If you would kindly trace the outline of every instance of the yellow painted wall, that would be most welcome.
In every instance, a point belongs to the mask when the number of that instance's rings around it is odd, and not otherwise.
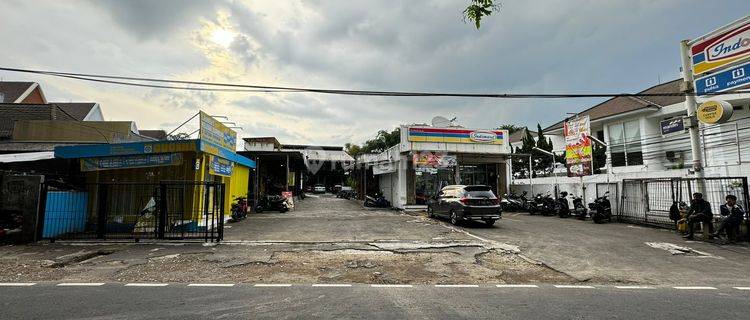
[[[225,194],[225,207],[227,214],[231,214],[231,203],[233,203],[235,198],[242,196],[247,198],[248,194],[248,184],[250,173],[250,168],[235,163],[231,178],[224,177],[225,184],[227,192]]]

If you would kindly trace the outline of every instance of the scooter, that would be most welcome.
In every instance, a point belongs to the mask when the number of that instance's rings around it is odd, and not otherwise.
[[[241,196],[236,198],[236,202],[231,204],[231,217],[230,222],[237,222],[243,220],[247,217],[248,205],[247,198]]]
[[[570,216],[570,210],[569,203],[567,199],[567,197],[568,193],[566,191],[562,191],[557,199],[555,203],[555,213],[561,218],[565,218],[569,216]]]
[[[289,209],[286,199],[279,195],[265,195],[260,197],[258,203],[255,208],[255,213],[260,213],[267,210],[270,211],[278,211],[285,214]]]
[[[584,204],[582,197],[573,195],[573,215],[574,215],[580,220],[585,220],[587,216],[588,212],[585,205]]]
[[[390,202],[381,194],[383,193],[377,192],[374,197],[368,196],[365,197],[364,206],[367,207],[388,208],[390,207]]]
[[[533,215],[537,213],[543,214],[546,210],[546,202],[545,197],[543,197],[541,193],[539,193],[530,201],[528,206],[528,210],[531,215]]]
[[[593,203],[589,203],[590,215],[593,221],[598,224],[602,223],[606,220],[610,222],[612,221],[611,203],[608,199],[609,190],[603,194],[604,195],[595,199]]]
[[[558,202],[557,199],[552,197],[551,193],[548,192],[542,199],[544,204],[543,207],[542,214],[546,216],[556,215],[556,211],[555,208]]]
[[[501,200],[501,206],[503,211],[519,211],[523,209],[523,205],[521,203],[520,199],[513,193],[509,194],[511,195],[505,194],[504,194]]]

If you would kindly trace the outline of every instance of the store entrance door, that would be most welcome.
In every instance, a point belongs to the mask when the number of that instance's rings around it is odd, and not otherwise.
[[[484,185],[491,186],[493,190],[497,190],[497,164],[491,163],[489,164],[468,164],[459,166],[460,176],[460,184],[467,185]]]
[[[415,168],[415,201],[417,205],[426,205],[429,198],[433,196],[436,196],[443,187],[448,185],[455,184],[455,173],[454,168]]]

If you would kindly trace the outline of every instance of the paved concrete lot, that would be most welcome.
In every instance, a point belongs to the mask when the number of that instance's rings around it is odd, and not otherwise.
[[[612,287],[561,288],[547,285],[534,288],[462,287],[438,287],[434,286],[390,287],[357,286],[345,287],[318,287],[314,286],[264,287],[243,285],[231,286],[207,286],[169,285],[165,287],[142,287],[111,284],[89,287],[41,284],[31,287],[0,287],[0,303],[3,319],[76,319],[80,318],[113,319],[149,318],[188,319],[244,318],[263,319],[326,319],[333,318],[356,319],[448,319],[470,318],[501,319],[598,319],[611,318],[634,319],[744,319],[750,311],[750,292],[727,288],[714,290],[661,288],[649,289],[623,289]]]
[[[275,241],[324,242],[387,241],[393,240],[408,241],[476,240],[463,233],[447,228],[442,224],[392,210],[364,208],[360,202],[337,198],[330,194],[312,195],[301,201],[297,201],[295,210],[286,213],[266,212],[259,214],[250,214],[246,220],[235,224],[229,224],[230,228],[225,231],[225,240]]]
[[[694,283],[705,283],[735,285],[750,285],[750,248],[746,243],[728,246],[699,241],[685,241],[673,231],[620,223],[596,224],[589,220],[563,219],[556,217],[531,216],[524,213],[506,213],[505,218],[493,228],[486,228],[479,224],[466,229],[473,234],[489,239],[518,245],[524,255],[544,263],[581,281],[602,282],[630,282],[651,284]],[[691,248],[693,252],[674,254],[659,248],[670,245]]]

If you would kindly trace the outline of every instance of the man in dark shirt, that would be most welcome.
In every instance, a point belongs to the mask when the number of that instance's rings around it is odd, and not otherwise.
[[[730,243],[736,241],[737,233],[740,225],[744,219],[745,215],[745,211],[736,203],[737,199],[735,195],[728,195],[725,197],[726,203],[720,206],[720,214],[724,217],[717,231],[713,235],[718,237],[722,231],[726,231]]]
[[[702,193],[694,193],[687,219],[688,225],[688,235],[684,236],[684,238],[692,240],[694,236],[694,224],[703,222],[703,224],[708,226],[708,232],[713,234],[713,226],[712,222],[713,216],[711,209],[710,203],[704,200]],[[703,231],[705,234],[706,230]]]

